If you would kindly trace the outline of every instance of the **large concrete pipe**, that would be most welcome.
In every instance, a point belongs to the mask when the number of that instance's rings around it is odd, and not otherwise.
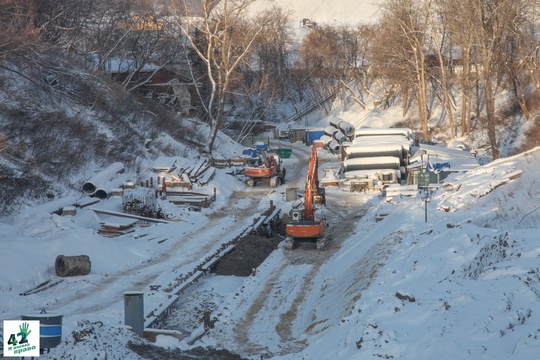
[[[124,172],[124,165],[119,162],[115,162],[103,170],[99,172],[83,184],[83,191],[90,195],[96,191],[98,187],[105,184],[113,179],[116,174]]]
[[[403,153],[402,158],[406,159],[410,157],[412,148],[412,142],[403,136],[399,135],[395,135],[393,136],[366,136],[356,137],[353,142],[352,146],[372,146],[378,144],[398,144],[402,146]]]
[[[330,126],[337,128],[339,128],[339,124],[344,121],[344,120],[340,118],[335,116],[330,116],[332,117],[328,117],[329,122]]]
[[[91,267],[91,261],[87,255],[71,256],[58,255],[55,262],[55,271],[58,276],[63,277],[71,276],[86,275],[90,273]]]
[[[336,131],[338,132],[334,133],[334,136],[333,136],[336,141],[341,144],[345,141],[347,141],[349,140],[347,136],[340,131]]]
[[[351,171],[362,170],[380,170],[384,169],[389,170],[400,170],[400,160],[398,157],[386,156],[376,157],[360,158],[348,159],[343,162],[343,167],[345,172]]]
[[[340,149],[340,145],[336,140],[332,140],[328,145],[328,149],[334,153],[337,153]]]
[[[346,136],[350,137],[354,137],[355,133],[355,127],[351,124],[345,121],[343,121],[338,124],[338,127],[342,133],[343,132]]]
[[[96,197],[100,199],[107,199],[112,193],[115,189],[117,189],[121,188],[126,181],[127,179],[123,176],[121,176],[97,187],[93,194],[91,194],[92,197]]]
[[[327,135],[323,135],[322,137],[321,135],[320,141],[322,141],[324,145],[326,145],[331,141],[334,139],[332,137]]]
[[[343,148],[347,159],[369,157],[392,156],[402,158],[403,154],[403,149],[401,144],[357,144]]]
[[[338,129],[347,136],[350,137],[354,137],[355,133],[355,129],[353,125],[346,121],[338,117],[331,117],[329,120],[330,126],[331,126]]]
[[[325,134],[331,137],[333,137],[334,133],[338,131],[339,131],[339,129],[331,126],[329,126],[325,128]]]
[[[327,135],[323,135],[320,139],[320,140],[323,144],[323,148],[327,150],[330,148],[328,146],[330,142],[334,140],[333,138]]]

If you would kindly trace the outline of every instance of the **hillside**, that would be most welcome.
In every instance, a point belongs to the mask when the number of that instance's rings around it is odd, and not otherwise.
[[[380,4],[384,2],[381,0],[361,0],[363,1],[351,0],[328,1],[322,0],[298,0],[293,2],[285,0],[274,0],[270,1],[264,0],[258,0],[250,6],[250,10],[254,15],[273,6],[277,6],[283,9],[290,14],[292,23],[298,25],[303,18],[307,18],[317,23],[338,26],[342,25],[353,26],[363,23],[370,23],[375,22],[380,14]]]
[[[0,169],[2,173],[2,185],[0,189],[0,214],[6,215],[32,199],[38,203],[44,200],[79,192],[82,183],[97,170],[117,161],[123,162],[129,170],[136,171],[136,167],[161,155],[183,154],[187,158],[198,157],[205,146],[207,128],[203,125],[173,113],[155,103],[127,92],[124,88],[95,72],[82,59],[59,50],[51,50],[37,55],[30,51],[13,53],[0,69],[0,78],[3,85],[0,90],[0,129],[11,143],[0,155]],[[218,143],[226,144],[232,141],[224,136]],[[221,157],[219,147],[214,156]]]

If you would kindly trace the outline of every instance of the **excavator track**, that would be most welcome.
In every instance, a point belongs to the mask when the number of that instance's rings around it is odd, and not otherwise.
[[[284,249],[287,250],[294,250],[298,245],[298,243],[307,241],[304,239],[296,239],[289,237],[287,237],[284,241]],[[331,239],[329,235],[317,239],[315,242],[317,250],[321,251],[325,250],[327,246]]]
[[[287,250],[292,250],[296,247],[297,243],[297,240],[293,239],[295,238],[287,237],[284,241],[284,248]]]
[[[316,244],[317,250],[324,250],[330,241],[330,236],[326,235],[328,236],[324,236],[318,239],[317,238]]]

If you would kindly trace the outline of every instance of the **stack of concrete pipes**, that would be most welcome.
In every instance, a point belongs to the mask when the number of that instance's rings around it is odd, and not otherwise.
[[[337,117],[330,118],[330,125],[325,130],[325,135],[322,136],[320,140],[322,141],[324,146],[334,153],[338,152],[341,145],[345,142],[349,142],[354,138],[355,130],[353,125]]]
[[[124,172],[124,165],[119,162],[115,162],[103,170],[99,172],[83,184],[83,191],[90,196],[97,197],[101,199],[107,198],[111,194],[112,189],[120,187],[124,181],[124,179],[118,177],[117,175]]]

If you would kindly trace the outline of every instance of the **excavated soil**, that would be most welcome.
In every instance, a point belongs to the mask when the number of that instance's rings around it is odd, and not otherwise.
[[[239,276],[250,276],[255,270],[277,247],[284,238],[279,235],[267,238],[255,235],[249,235],[239,240],[236,245],[235,249],[228,255],[223,258],[215,267],[212,272],[218,275]]]

